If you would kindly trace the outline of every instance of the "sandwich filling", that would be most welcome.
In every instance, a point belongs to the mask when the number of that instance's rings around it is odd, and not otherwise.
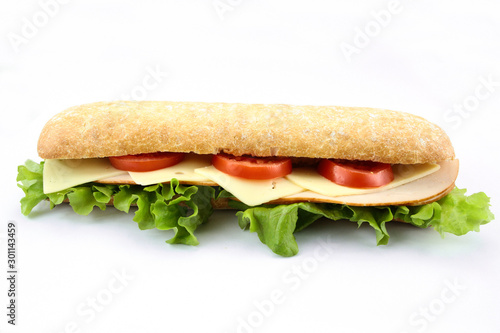
[[[212,163],[212,157],[208,155],[187,154],[185,158],[174,165],[156,170],[139,172],[116,169],[107,158],[76,159],[46,159],[43,174],[44,179],[43,188],[45,194],[52,193],[89,182],[97,182],[105,184],[136,184],[144,186],[169,182],[174,178],[183,184],[214,186],[220,186],[240,201],[249,206],[256,206],[273,201],[280,200],[290,203],[304,201],[342,203],[354,205],[370,205],[370,200],[358,200],[365,195],[377,193],[382,198],[374,201],[376,205],[384,204],[389,205],[401,203],[422,202],[443,193],[453,185],[458,169],[458,160],[448,161],[438,164],[392,165],[393,180],[382,186],[371,188],[358,188],[339,185],[324,177],[312,166],[293,168],[286,176],[267,179],[248,179],[231,175],[216,168]],[[442,180],[437,182],[435,178],[427,177],[437,173]],[[393,189],[389,196],[382,194]]]

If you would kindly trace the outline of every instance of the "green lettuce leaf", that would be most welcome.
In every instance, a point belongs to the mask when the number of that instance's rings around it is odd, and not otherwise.
[[[291,204],[266,207],[259,207],[249,208],[242,212],[237,212],[240,228],[248,228],[252,232],[257,232],[258,236],[262,243],[266,244],[272,251],[282,256],[292,256],[298,254],[298,248],[295,238],[293,234],[303,229],[311,224],[318,219],[323,217],[333,220],[346,220],[357,222],[358,226],[366,222],[375,229],[377,245],[386,245],[389,239],[389,235],[384,224],[394,219],[390,207],[357,207],[344,205],[330,204],[320,204],[305,202]]]
[[[87,215],[96,207],[103,210],[112,203],[116,209],[128,213],[132,206],[137,206],[133,219],[141,230],[156,228],[160,230],[172,230],[176,233],[166,243],[197,245],[198,241],[194,234],[198,226],[207,222],[213,211],[211,203],[212,199],[227,198],[230,206],[237,210],[238,223],[241,228],[256,232],[261,242],[265,244],[274,252],[283,256],[292,256],[298,253],[298,247],[294,234],[305,228],[321,218],[333,220],[348,220],[361,225],[366,222],[374,229],[377,245],[386,245],[389,239],[386,223],[395,220],[406,222],[421,228],[432,227],[443,236],[447,233],[462,235],[470,231],[479,231],[480,226],[495,218],[489,209],[489,198],[482,192],[467,196],[465,189],[455,189],[439,201],[419,206],[395,206],[361,207],[335,204],[297,203],[286,205],[263,205],[256,207],[251,207],[235,200],[232,194],[219,187],[195,186],[181,185],[175,178],[166,184],[158,184],[145,187],[137,185],[107,185],[92,183],[77,186],[54,193],[43,194],[43,162],[37,163],[29,160],[23,165],[18,167],[17,185],[24,191],[25,195],[21,200],[21,210],[24,215],[28,215],[36,205],[45,199],[49,200],[51,209],[67,200],[75,212],[82,215]]]
[[[24,215],[28,215],[36,205],[48,197],[43,192],[43,161],[39,164],[33,161],[29,160],[24,165],[18,166],[18,175],[16,179],[18,186],[24,191],[25,195],[21,200],[21,210]]]
[[[367,222],[375,231],[377,245],[387,245],[389,238],[386,223],[395,220],[400,220],[421,228],[426,228],[431,226],[443,236],[445,232],[457,235],[463,235],[470,231],[479,231],[480,226],[493,220],[494,216],[489,209],[489,198],[482,192],[469,196],[465,195],[466,190],[455,188],[448,195],[436,202],[418,206],[396,206],[362,207],[334,204],[298,203],[283,205],[260,207],[249,207],[237,213],[239,224],[242,229],[248,228],[252,232],[256,232],[261,242],[265,244],[274,252],[282,256],[292,256],[298,253],[298,247],[293,234],[303,229],[316,220],[323,217],[334,221],[339,220],[348,220],[360,224]]]
[[[419,206],[397,206],[395,213],[395,218],[412,224],[419,227],[426,228],[431,226],[443,236],[445,232],[454,234],[460,236],[472,231],[479,232],[480,226],[493,220],[494,216],[489,207],[490,198],[483,192],[476,193],[469,196],[465,195],[466,189],[455,188],[447,195],[438,201],[430,204]]]
[[[141,230],[156,228],[160,230],[166,230],[173,229],[175,233],[173,238],[169,239],[166,243],[196,245],[198,241],[194,234],[197,227],[202,224],[207,222],[213,211],[211,201],[215,196],[215,189],[211,187],[183,186],[174,178],[169,184],[158,184],[146,187],[135,185],[106,185],[94,183],[85,184],[48,194],[43,194],[43,161],[39,164],[29,160],[24,165],[18,167],[18,185],[25,193],[25,197],[21,199],[21,210],[24,215],[28,215],[36,205],[45,199],[49,200],[51,209],[67,200],[76,213],[82,215],[88,215],[96,207],[104,211],[111,202],[116,209],[128,213],[131,207],[136,204],[137,208],[133,219]]]

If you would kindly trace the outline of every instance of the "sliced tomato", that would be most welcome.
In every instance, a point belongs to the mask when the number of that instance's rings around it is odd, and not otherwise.
[[[249,179],[271,179],[285,176],[292,172],[292,163],[290,158],[276,157],[259,157],[237,156],[226,154],[218,154],[213,156],[212,161],[213,166],[220,171],[233,176]]]
[[[130,155],[109,157],[111,164],[116,168],[122,170],[136,172],[143,172],[156,170],[172,166],[177,164],[183,160],[185,156],[185,153],[159,152],[155,153],[147,153],[135,155]]]
[[[339,185],[360,188],[370,188],[383,186],[391,182],[394,178],[392,168],[390,164],[367,161],[357,161],[333,160],[325,159],[320,162],[317,169],[322,176]]]

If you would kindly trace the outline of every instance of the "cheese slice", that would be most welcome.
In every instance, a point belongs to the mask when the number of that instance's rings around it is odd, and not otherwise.
[[[437,164],[416,164],[414,165],[393,165],[394,180],[387,185],[375,188],[364,189],[342,186],[335,183],[325,178],[318,173],[315,168],[307,167],[294,169],[291,174],[285,177],[297,185],[316,193],[331,197],[357,195],[379,192],[388,190],[408,183],[424,177],[438,171],[441,167]]]
[[[218,170],[212,166],[196,169],[195,172],[206,177],[218,184],[237,198],[244,203],[250,206],[255,206],[277,199],[302,192],[305,189],[283,178],[278,178],[267,180],[254,180],[231,176]]]
[[[183,161],[173,166],[167,168],[146,172],[129,172],[130,176],[136,184],[145,185],[143,186],[154,184],[168,182],[175,178],[181,182],[207,182],[211,180],[201,174],[195,173],[194,169],[210,166],[211,164],[211,156],[205,155],[188,154]]]
[[[92,158],[90,159],[49,159],[45,160],[43,174],[43,187],[44,193],[52,193],[85,183],[94,181],[100,179],[116,176],[123,174],[127,174],[127,171],[119,170],[113,167],[107,158]]]

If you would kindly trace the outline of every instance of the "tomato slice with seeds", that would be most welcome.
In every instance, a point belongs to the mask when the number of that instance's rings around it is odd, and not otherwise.
[[[162,152],[158,152],[154,153],[147,153],[134,155],[130,155],[109,157],[110,163],[117,169],[135,172],[144,172],[157,170],[175,165],[181,162],[184,158],[186,154],[184,153]]]
[[[233,176],[249,179],[271,179],[285,176],[292,172],[292,163],[290,158],[280,157],[261,157],[239,156],[235,156],[228,154],[223,153],[212,156],[212,165],[220,171]]]
[[[388,184],[395,178],[390,164],[368,161],[329,160],[328,158],[320,162],[317,168],[319,174],[333,182],[339,185],[358,188],[370,188],[379,187]]]

